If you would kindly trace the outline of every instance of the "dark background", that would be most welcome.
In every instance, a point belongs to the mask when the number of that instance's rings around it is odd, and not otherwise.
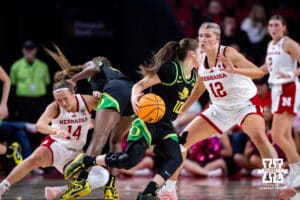
[[[40,48],[39,49],[38,57],[46,61],[52,74],[59,69],[59,68],[51,58],[45,54],[42,48],[43,46],[50,47],[51,42],[57,44],[65,53],[71,64],[75,65],[83,63],[96,56],[102,55],[108,57],[116,67],[136,81],[139,78],[135,72],[139,64],[144,62],[147,57],[165,42],[173,39],[178,40],[182,35],[169,8],[164,0],[133,0],[87,1],[72,2],[49,1],[47,0],[34,3],[32,2],[23,1],[13,6],[11,2],[1,2],[0,5],[3,14],[0,18],[0,63],[8,73],[12,63],[21,57],[21,45],[24,40],[29,39],[36,41]]]

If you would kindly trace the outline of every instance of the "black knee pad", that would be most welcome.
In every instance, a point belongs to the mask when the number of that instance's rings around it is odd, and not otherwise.
[[[105,157],[105,161],[106,165],[110,167],[114,167],[119,168],[118,165],[119,167],[119,160],[120,154],[123,154],[121,153],[114,153],[108,152],[110,153],[107,153]]]

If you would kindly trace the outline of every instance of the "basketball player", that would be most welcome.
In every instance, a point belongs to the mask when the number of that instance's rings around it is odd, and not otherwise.
[[[278,15],[274,15],[269,19],[268,28],[269,33],[272,38],[268,45],[266,59],[265,63],[262,67],[262,69],[265,73],[269,73],[269,79],[268,81],[271,87],[273,121],[271,131],[273,140],[284,152],[287,158],[289,165],[290,172],[287,179],[287,186],[293,188],[300,188],[300,157],[297,151],[292,135],[292,122],[295,115],[299,112],[300,100],[300,86],[298,77],[300,74],[300,69],[296,69],[300,60],[300,47],[298,43],[286,35],[287,29],[286,22],[282,16]]]
[[[66,169],[65,174],[65,178],[69,179],[76,173],[81,170],[96,165],[106,165],[110,167],[129,169],[137,164],[143,157],[147,148],[151,145],[156,145],[154,150],[156,156],[160,156],[161,160],[158,172],[147,186],[144,191],[139,193],[137,199],[141,200],[152,199],[158,199],[156,195],[157,190],[175,171],[182,163],[181,153],[177,135],[171,122],[175,120],[182,106],[187,99],[192,89],[197,81],[197,73],[195,67],[199,65],[200,48],[197,40],[185,38],[178,42],[173,41],[169,42],[156,53],[153,58],[150,66],[141,66],[141,72],[145,77],[133,86],[131,100],[133,108],[135,112],[139,109],[138,99],[143,95],[143,91],[147,89],[161,97],[166,103],[166,112],[163,118],[158,122],[151,124],[143,122],[141,119],[137,118],[133,121],[128,138],[129,144],[124,153],[109,153],[105,155],[101,155],[96,157],[91,157],[82,155],[77,157]]]
[[[183,132],[187,134],[186,141],[184,145],[185,150],[189,148],[198,141],[205,139],[218,132],[221,134],[236,124],[239,124],[251,139],[259,151],[262,158],[277,158],[277,153],[269,141],[265,133],[265,125],[261,111],[262,109],[260,105],[254,105],[257,90],[251,78],[257,78],[263,76],[262,71],[233,48],[220,45],[220,37],[221,33],[220,28],[216,23],[205,23],[201,25],[198,33],[199,43],[204,53],[201,56],[201,63],[198,72],[199,76],[198,83],[194,88],[189,98],[186,102],[181,111],[182,113],[199,98],[206,89],[209,93],[212,104],[198,116],[187,126]],[[159,192],[160,199],[168,198],[171,199],[178,199],[175,186],[180,170],[179,168],[174,175]]]
[[[111,67],[110,61],[104,57],[98,57],[83,65],[75,66],[72,67],[59,48],[54,45],[57,53],[46,49],[49,55],[54,58],[63,70],[63,71],[56,73],[56,79],[61,80],[66,79],[75,85],[80,80],[90,78],[89,82],[93,90],[102,92],[102,96],[98,104],[95,119],[95,125],[94,130],[90,144],[86,152],[88,155],[95,156],[101,154],[102,150],[105,145],[109,135],[111,134],[109,147],[111,152],[117,152],[121,151],[121,141],[123,136],[130,127],[133,118],[131,116],[133,113],[130,102],[131,89],[133,84],[127,77],[116,69]],[[104,188],[104,200],[119,200],[119,195],[115,186],[115,179],[116,171],[110,168],[110,180]],[[88,177],[88,172],[82,170],[81,175],[83,177]]]
[[[14,168],[11,172],[0,184],[0,200],[9,187],[22,179],[32,170],[38,167],[45,167],[54,166],[59,172],[63,173],[64,167],[78,155],[81,151],[86,142],[87,135],[91,120],[91,110],[96,110],[98,102],[98,99],[91,96],[75,94],[74,89],[72,84],[66,81],[62,81],[54,84],[53,89],[53,93],[55,100],[46,109],[39,119],[36,125],[37,130],[42,133],[48,135],[37,149],[25,160]],[[79,177],[79,179],[73,182],[71,187],[75,193],[70,193],[67,187],[45,188],[45,194],[47,199],[56,199],[61,195],[61,199],[68,199],[88,194],[92,189],[105,185],[108,180],[108,172],[102,168],[97,169],[98,170],[97,183],[94,182],[95,177],[90,177],[86,180]],[[61,194],[65,192],[64,196]],[[93,182],[89,181],[90,178]]]

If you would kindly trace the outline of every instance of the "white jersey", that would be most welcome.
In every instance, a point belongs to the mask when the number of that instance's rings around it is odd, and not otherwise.
[[[57,117],[51,121],[51,126],[63,130],[68,131],[70,134],[70,138],[64,139],[66,138],[62,138],[55,135],[51,135],[51,139],[52,138],[56,141],[62,144],[65,148],[77,150],[82,150],[82,149],[86,142],[87,138],[88,131],[91,119],[91,114],[84,99],[80,94],[76,94],[76,98],[78,107],[78,111],[76,112],[69,112],[65,110],[60,106],[59,107],[59,113]]]
[[[281,84],[295,81],[297,79],[295,78],[282,78],[278,76],[278,73],[283,73],[292,72],[296,70],[297,66],[297,60],[292,56],[285,51],[283,47],[284,42],[287,37],[282,37],[275,45],[272,40],[268,45],[266,58],[265,63],[267,64],[270,76],[269,77],[269,83],[274,84]]]
[[[251,104],[250,99],[256,95],[257,91],[256,87],[253,82],[250,78],[242,75],[229,73],[221,70],[223,63],[220,61],[216,61],[215,67],[209,68],[205,65],[205,60],[207,59],[205,54],[203,54],[201,63],[198,72],[204,83],[206,88],[209,92],[210,98],[213,104],[223,108],[224,109],[228,109],[241,108]],[[220,46],[219,51],[219,55],[223,55],[226,48],[226,46]]]

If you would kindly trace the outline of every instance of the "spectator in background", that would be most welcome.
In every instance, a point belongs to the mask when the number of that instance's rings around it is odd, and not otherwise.
[[[255,64],[261,64],[262,55],[265,55],[265,52],[262,50],[265,49],[265,45],[267,44],[267,18],[266,14],[265,9],[262,5],[258,4],[255,4],[251,9],[249,16],[245,18],[242,22],[241,26],[241,30],[246,32],[249,38],[251,44],[251,48],[249,49],[249,53],[251,56]]]
[[[24,121],[35,122],[42,113],[47,104],[47,87],[50,83],[50,79],[49,72],[47,64],[36,57],[38,50],[36,44],[32,40],[28,40],[24,42],[22,48],[22,52],[24,56],[13,64],[10,71],[10,76],[12,84],[15,88],[15,100],[14,105],[15,109],[15,115],[16,119],[20,121]]]
[[[217,176],[226,175],[227,173],[227,167],[225,162],[224,157],[228,157],[232,156],[232,150],[230,142],[228,135],[225,132],[224,134],[211,136],[211,137],[204,140],[198,142],[189,148],[188,155],[188,159],[184,160],[182,174],[186,174],[187,173],[193,175],[213,177]]]
[[[223,20],[222,23],[221,30],[222,28],[221,42],[222,44],[233,47],[234,48],[238,51],[242,52],[245,56],[248,49],[249,49],[250,43],[249,39],[246,33],[246,32],[243,31],[238,27],[235,16],[231,15],[226,15]]]
[[[223,17],[224,12],[222,4],[217,0],[211,0],[208,6],[207,12],[203,17],[203,22],[213,22],[219,24],[217,25],[221,25]]]

